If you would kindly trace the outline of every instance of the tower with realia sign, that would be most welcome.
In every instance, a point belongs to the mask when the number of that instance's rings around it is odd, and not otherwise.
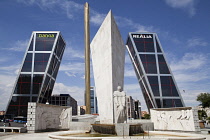
[[[185,106],[183,100],[179,91],[173,75],[168,64],[163,50],[157,35],[156,33],[141,33],[137,32],[139,33],[129,33],[128,39],[127,40],[126,47],[127,49],[133,65],[136,75],[142,91],[145,101],[147,105],[148,109],[153,108],[164,108],[179,107],[183,107]]]

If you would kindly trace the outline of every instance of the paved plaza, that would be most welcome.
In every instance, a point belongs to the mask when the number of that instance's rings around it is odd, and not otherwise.
[[[5,133],[4,132],[0,132],[0,140],[54,140],[50,138],[49,139],[48,134],[52,133],[54,132],[50,132],[34,133],[13,133],[9,132]],[[201,129],[201,134],[198,134],[199,136],[206,137],[206,140],[210,140],[210,134],[208,134],[208,131],[210,131],[210,123],[208,126],[207,124],[205,129]],[[23,124],[11,122],[10,121],[11,125],[11,126],[16,127],[23,127]],[[151,136],[153,137],[149,137],[150,140],[155,139],[155,136]],[[148,135],[147,137],[146,135],[144,139],[148,139]],[[3,124],[1,121],[0,126],[3,126]],[[138,139],[143,139],[142,137],[138,137]],[[6,123],[6,127],[8,124],[9,123]],[[177,134],[179,133],[178,131]],[[190,137],[190,132],[189,135]],[[127,139],[126,137],[125,139]],[[164,140],[164,138],[162,139]]]
[[[56,139],[52,139],[48,137],[48,133],[49,134],[53,132],[43,132],[41,133],[19,133],[21,134],[17,133],[0,133],[0,140],[54,140]],[[145,136],[144,138],[141,136],[142,137],[137,137],[133,138],[129,137],[125,137],[124,139],[143,139],[156,140],[158,138],[156,137],[161,137],[159,136],[149,136],[151,137]],[[206,137],[206,140],[210,140],[210,134],[203,134],[204,133],[202,130],[202,134],[198,134],[197,135],[202,137]],[[165,140],[168,139],[164,137],[160,140]],[[122,138],[117,138],[116,136],[116,139],[120,139]],[[189,137],[191,134],[192,133],[189,133]],[[178,131],[177,134],[180,134]],[[209,131],[210,129],[210,128],[208,129]]]
[[[51,132],[46,132],[44,133],[19,133],[21,134],[17,133],[0,133],[0,140],[50,140],[50,138],[48,138],[48,134]]]

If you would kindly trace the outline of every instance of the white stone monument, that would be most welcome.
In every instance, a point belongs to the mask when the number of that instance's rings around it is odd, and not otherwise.
[[[114,114],[115,118],[114,116],[115,120],[114,118],[115,123],[123,123],[127,120],[126,109],[126,95],[124,91],[121,91],[121,87],[119,85],[117,91],[115,91],[113,97],[114,95],[113,99],[114,97]]]
[[[68,129],[70,128],[70,124],[72,121],[72,107],[60,106],[46,104],[42,104],[33,102],[29,102],[28,104],[27,121],[27,130],[30,131],[36,132],[37,131],[42,131],[48,129]]]
[[[117,86],[121,86],[123,90],[124,80],[124,74],[125,52],[125,47],[119,31],[111,11],[110,11],[106,17],[91,43],[91,50],[93,70],[95,84],[98,103],[98,107],[100,118],[100,123],[107,124],[114,124],[113,103],[113,93],[117,90]]]
[[[181,107],[179,108],[166,108],[150,109],[151,116],[151,120],[154,124],[154,129],[157,130],[163,130],[188,131],[200,131],[198,116],[198,113],[197,109],[190,107]]]

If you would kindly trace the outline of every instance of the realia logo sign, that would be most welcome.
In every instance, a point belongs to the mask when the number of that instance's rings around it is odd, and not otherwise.
[[[148,38],[152,38],[152,35],[148,34],[133,34],[132,37],[135,38],[143,38],[147,39]]]

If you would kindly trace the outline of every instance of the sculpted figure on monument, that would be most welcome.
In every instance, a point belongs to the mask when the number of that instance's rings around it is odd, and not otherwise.
[[[121,86],[118,86],[117,89],[117,91],[114,91],[113,97],[114,99],[114,111],[115,123],[124,123],[126,120],[127,119],[126,114],[126,95],[124,91],[121,91]]]
[[[60,124],[61,128],[68,128],[69,127],[69,123],[68,123],[70,119],[69,109],[63,109],[60,116],[59,115],[61,126]]]

